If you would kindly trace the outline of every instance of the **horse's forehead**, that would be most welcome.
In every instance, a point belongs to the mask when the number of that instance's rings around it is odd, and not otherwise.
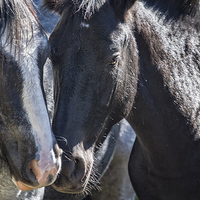
[[[64,33],[71,33],[67,35],[70,36],[75,34],[76,36],[80,35],[80,31],[82,33],[84,32],[92,34],[92,33],[97,34],[94,32],[98,31],[101,35],[105,35],[112,30],[118,25],[119,21],[119,20],[115,15],[113,9],[109,6],[108,6],[103,9],[101,9],[97,12],[94,12],[90,18],[87,18],[81,10],[74,13],[66,8],[61,17],[59,22],[54,30],[58,30],[59,29]]]
[[[87,49],[91,42],[94,45],[98,46],[104,44],[105,49],[107,47],[106,46],[113,44],[112,43],[116,44],[122,39],[123,41],[123,36],[125,32],[124,28],[121,24],[117,23],[111,23],[104,21],[99,21],[95,19],[87,20],[79,20],[78,22],[74,22],[75,19],[67,19],[63,16],[51,35],[51,39],[50,40],[54,47],[55,46],[60,47],[66,45],[62,42],[65,41],[68,45],[64,48],[66,48],[70,46],[79,46],[83,44],[87,43],[86,47]]]

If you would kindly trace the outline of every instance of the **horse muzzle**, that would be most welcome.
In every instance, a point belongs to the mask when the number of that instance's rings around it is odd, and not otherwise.
[[[56,155],[53,150],[47,155],[40,155],[40,159],[39,160],[35,159],[31,160],[28,164],[25,171],[25,180],[17,179],[19,180],[14,179],[13,181],[20,190],[25,191],[32,190],[34,189],[43,187],[51,184],[56,180],[57,176],[61,169],[61,160],[62,150],[58,148],[60,147],[56,144],[54,150],[56,151]]]
[[[92,151],[87,152],[78,147],[75,147],[71,153],[67,156],[63,153],[62,160],[62,169],[60,173],[58,178],[56,180],[52,185],[53,188],[58,191],[64,193],[78,194],[84,192],[90,178],[94,160],[93,161],[93,156]]]

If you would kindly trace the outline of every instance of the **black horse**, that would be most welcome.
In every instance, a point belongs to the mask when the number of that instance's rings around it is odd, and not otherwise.
[[[106,139],[96,153],[94,154],[96,162],[95,168],[97,176],[91,185],[96,186],[100,181],[100,191],[94,191],[92,186],[89,192],[87,193],[91,193],[90,198],[97,200],[104,200],[109,198],[109,200],[133,199],[135,194],[130,182],[128,175],[128,171],[126,170],[129,157],[135,137],[132,129],[128,123],[124,119],[120,124],[116,124],[113,128],[109,134]],[[47,99],[47,104],[51,120],[52,118],[54,104],[53,97],[53,77],[51,64],[48,59],[44,67],[43,77],[45,94]],[[51,33],[57,22],[60,17],[54,13],[48,12],[43,8],[42,0],[34,0],[34,3],[36,6],[37,15],[40,22],[47,32]],[[45,192],[44,199],[50,200],[73,199],[82,199],[85,197],[82,195],[73,195],[65,193],[61,193],[56,191],[50,186],[45,187]],[[64,140],[57,135],[55,136],[59,141]],[[117,180],[115,174],[119,174]]]
[[[200,199],[200,129],[199,125],[200,121],[200,48],[200,21],[199,0],[168,0],[143,0],[139,1],[131,0],[95,0],[91,1],[85,0],[46,0],[46,5],[60,14],[61,18],[50,37],[51,51],[51,58],[53,65],[55,85],[55,112],[53,120],[53,130],[57,135],[67,134],[66,143],[60,146],[69,152],[66,160],[63,164],[68,170],[65,177],[58,178],[54,185],[56,189],[76,193],[80,192],[85,189],[91,173],[94,160],[95,144],[103,140],[113,125],[125,117],[136,132],[137,138],[133,148],[129,163],[129,173],[133,186],[140,200],[196,200]]]
[[[0,198],[4,200],[10,199],[14,199],[20,196],[20,190],[31,190],[51,184],[55,181],[60,170],[61,164],[61,160],[60,156],[61,152],[52,133],[49,119],[45,103],[42,82],[43,66],[49,53],[49,47],[47,38],[36,17],[31,1],[27,0],[0,0],[0,181]]]

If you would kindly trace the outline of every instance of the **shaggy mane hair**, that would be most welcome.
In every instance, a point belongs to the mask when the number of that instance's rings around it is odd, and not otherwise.
[[[132,5],[136,0],[44,0],[44,6],[49,9],[61,14],[63,9],[67,6],[72,6],[74,12],[81,10],[82,10],[85,16],[90,17],[94,12],[99,10],[99,9],[104,3],[108,2],[112,5],[117,9],[125,9]],[[144,1],[147,5],[152,6],[165,12],[166,13],[170,13],[175,16],[186,15],[190,15],[194,14],[198,10],[199,10],[200,1],[198,0],[137,0],[139,1]]]
[[[200,5],[200,1],[198,0],[145,0],[146,5],[152,7],[153,7],[158,10],[165,14],[167,17],[178,18],[181,16],[183,16],[183,17],[187,15],[193,16],[199,11]]]
[[[0,37],[6,30],[8,34],[7,37],[7,43],[11,43],[15,48],[19,47],[21,41],[22,31],[24,28],[22,24],[22,20],[26,20],[27,21],[26,25],[31,27],[31,28],[33,32],[32,21],[32,17],[35,17],[36,21],[39,23],[37,16],[32,4],[32,0],[0,0]]]
[[[84,16],[89,18],[94,12],[99,10],[99,8],[107,1],[105,0],[44,0],[44,7],[60,14],[61,14],[63,9],[66,7],[71,7],[71,10],[74,12],[72,13],[82,10],[82,12]]]

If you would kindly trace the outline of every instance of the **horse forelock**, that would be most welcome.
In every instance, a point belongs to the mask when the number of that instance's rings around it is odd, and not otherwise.
[[[32,5],[32,0],[1,0],[0,5],[0,35],[1,39],[4,32],[6,35],[6,44],[10,44],[13,48],[17,48],[19,53],[20,48],[19,47],[21,42],[22,36],[22,29],[28,28],[33,31],[32,23],[32,19],[35,18],[35,19],[39,24],[36,13]],[[24,26],[26,23],[26,27]],[[29,32],[30,34],[30,31],[26,31]],[[2,44],[2,39],[1,42]]]
[[[75,13],[81,10],[83,15],[83,16],[88,18],[91,17],[94,12],[99,10],[99,8],[108,0],[44,0],[44,7],[49,8],[49,9],[59,13],[61,14],[64,8],[70,6],[72,14],[73,13]]]
[[[99,10],[106,1],[107,0],[76,0],[72,1],[74,2],[78,9],[79,11],[81,8],[85,17],[91,17],[94,12]]]

